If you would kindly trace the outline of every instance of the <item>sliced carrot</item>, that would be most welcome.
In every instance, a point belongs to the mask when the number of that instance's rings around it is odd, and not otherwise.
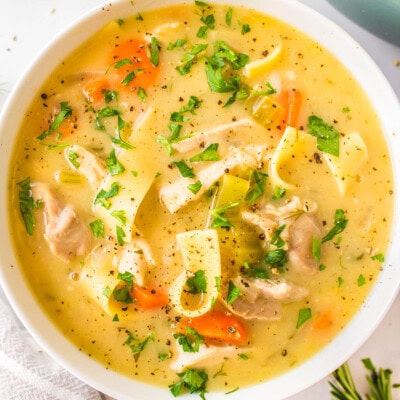
[[[89,81],[83,88],[83,93],[86,98],[89,102],[98,103],[104,101],[104,95],[105,91],[110,90],[111,86],[109,80],[104,77],[102,77]]]
[[[137,285],[134,285],[132,296],[136,301],[135,304],[140,307],[144,309],[149,309],[161,307],[167,305],[168,301],[168,297],[165,293],[158,291],[154,289],[145,288]]]
[[[213,313],[208,313],[202,316],[181,321],[178,328],[183,334],[187,327],[192,327],[201,335],[206,338],[221,341],[230,344],[244,344],[248,339],[248,335],[245,327],[239,319],[233,315],[222,312],[211,312]]]
[[[322,331],[330,328],[333,324],[332,318],[332,314],[330,310],[327,310],[318,315],[313,325],[313,330],[320,331]]]
[[[302,94],[299,90],[295,89],[289,89],[291,90],[284,89],[279,97],[282,105],[285,111],[283,118],[283,130],[288,126],[296,128],[298,127],[298,119],[300,112],[302,101]]]
[[[147,89],[154,85],[160,70],[159,66],[154,66],[147,53],[147,49],[148,43],[142,39],[132,38],[116,46],[112,54],[112,61],[113,67],[117,72],[120,77],[122,85],[130,90],[141,87]]]

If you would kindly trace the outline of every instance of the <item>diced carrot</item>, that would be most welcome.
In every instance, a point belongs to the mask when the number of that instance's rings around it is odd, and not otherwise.
[[[154,85],[155,82],[159,73],[159,66],[154,66],[147,53],[147,49],[148,43],[142,39],[132,38],[116,46],[112,54],[112,59],[113,67],[117,72],[120,77],[122,85],[130,90],[140,87],[146,89]]]
[[[221,341],[230,344],[244,344],[248,339],[248,335],[245,327],[239,319],[233,315],[222,312],[211,312],[199,317],[184,320],[182,319],[178,327],[181,332],[185,332],[186,327],[192,327],[201,335],[207,339],[211,339]]]
[[[161,307],[167,305],[168,301],[168,296],[164,293],[160,291],[154,289],[146,288],[136,285],[134,285],[132,296],[136,301],[135,304],[140,307],[144,309],[149,309]]]
[[[89,81],[83,88],[83,93],[89,102],[98,103],[104,101],[104,92],[110,89],[111,86],[109,80],[104,77],[102,77]]]
[[[298,127],[298,119],[302,102],[302,94],[299,90],[295,89],[289,89],[291,90],[284,89],[281,93],[279,97],[281,103],[284,109],[283,124],[283,130],[288,126],[296,128]]]
[[[327,310],[318,315],[313,325],[313,330],[320,331],[322,331],[330,328],[333,324],[332,318],[332,314],[330,310]]]

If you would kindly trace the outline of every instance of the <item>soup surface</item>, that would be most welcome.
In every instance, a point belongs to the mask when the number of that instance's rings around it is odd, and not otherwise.
[[[379,273],[388,241],[393,206],[390,161],[378,118],[356,81],[328,51],[292,27],[247,8],[198,3],[148,11],[110,22],[62,63],[52,74],[26,113],[15,149],[10,183],[10,218],[16,250],[27,280],[47,315],[78,348],[108,367],[135,379],[170,388],[173,394],[219,390],[227,392],[274,377],[300,364],[335,337],[359,309]]]

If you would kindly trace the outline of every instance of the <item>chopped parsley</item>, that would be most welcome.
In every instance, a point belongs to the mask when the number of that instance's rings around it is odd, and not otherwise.
[[[106,129],[102,121],[105,118],[113,117],[117,116],[117,137],[112,137],[112,142],[118,145],[122,148],[127,149],[133,149],[134,147],[128,143],[124,141],[121,137],[121,133],[125,126],[125,121],[122,119],[120,111],[115,108],[108,106],[101,108],[97,113],[95,121],[96,129],[103,131],[107,130]]]
[[[311,308],[304,308],[299,310],[298,319],[296,324],[296,328],[298,329],[306,322],[312,318],[312,313]]]
[[[283,231],[286,227],[286,224],[282,224],[284,225],[280,225],[274,232],[270,240],[270,244],[276,246],[277,248],[281,248],[285,245],[285,241],[280,236]]]
[[[73,150],[69,150],[67,155],[68,159],[73,166],[77,169],[80,167],[80,163],[77,161],[79,157],[79,155],[75,152]]]
[[[188,166],[186,162],[183,160],[179,161],[172,162],[172,165],[175,165],[178,169],[182,177],[191,178],[195,177],[195,175],[193,171],[193,167]]]
[[[317,138],[317,148],[321,151],[331,154],[339,158],[339,133],[334,127],[330,125],[319,117],[314,115],[310,115],[308,119],[308,133]]]
[[[123,246],[125,242],[124,239],[126,235],[125,232],[121,226],[117,225],[116,227],[116,231],[117,243],[121,246]]]
[[[384,262],[385,258],[383,254],[382,253],[378,253],[378,254],[371,256],[372,261],[373,260],[376,260],[380,262]]]
[[[199,38],[205,38],[208,30],[213,30],[215,27],[215,17],[213,14],[209,14],[209,15],[201,17],[200,20],[204,25],[199,28],[196,36]]]
[[[249,24],[242,24],[241,33],[243,35],[244,35],[250,32],[251,30],[251,28]]]
[[[218,150],[219,144],[217,143],[212,143],[205,149],[201,152],[195,155],[190,158],[190,162],[211,161],[216,161],[220,160],[220,155],[218,154]]]
[[[148,48],[150,53],[150,56],[149,57],[152,64],[156,67],[159,65],[159,61],[160,47],[161,49],[160,44],[155,37],[151,37],[151,43],[150,43]]]
[[[117,61],[114,66],[115,69],[119,69],[123,67],[124,66],[133,64],[133,63],[129,58],[125,58]]]
[[[232,203],[225,206],[219,207],[212,209],[209,211],[210,213],[214,218],[211,224],[212,229],[213,228],[226,228],[233,227],[233,225],[228,219],[226,212],[227,211],[240,205],[239,204],[238,202],[234,202],[236,203]]]
[[[124,172],[125,170],[124,166],[120,163],[116,156],[115,149],[113,149],[109,155],[106,160],[106,166],[111,176],[119,175],[120,174]]]
[[[68,102],[61,102],[60,105],[60,110],[55,116],[48,130],[44,132],[37,137],[40,140],[42,140],[50,135],[58,129],[64,121],[65,120],[72,115],[72,109],[68,104]]]
[[[198,333],[195,329],[187,326],[186,329],[186,333],[184,334],[177,333],[173,335],[175,339],[177,339],[179,344],[181,345],[184,352],[199,352],[200,344],[205,342],[204,341],[204,337]]]
[[[206,385],[208,380],[208,376],[206,372],[202,370],[186,368],[185,371],[177,374],[178,377],[181,378],[180,381],[170,385],[169,386],[171,393],[176,397],[181,394],[182,389],[188,389],[191,394],[195,393],[199,393],[202,400],[205,400]]]
[[[104,189],[101,189],[96,196],[94,200],[94,204],[101,204],[104,208],[108,210],[111,206],[109,199],[117,195],[120,189],[120,185],[117,182],[113,182],[109,191],[105,191]]]
[[[207,283],[204,270],[199,270],[195,272],[193,276],[187,279],[186,284],[188,288],[187,292],[194,295],[202,293],[207,293]]]
[[[358,287],[362,287],[361,286],[365,285],[366,281],[365,277],[363,276],[365,275],[360,274],[357,280],[357,283]]]
[[[190,191],[194,194],[197,194],[200,190],[202,186],[202,184],[200,180],[199,180],[194,183],[187,186]]]
[[[150,342],[155,340],[154,337],[153,333],[149,334],[144,340],[140,341],[132,332],[128,331],[128,337],[124,343],[124,345],[127,345],[130,349],[134,355],[134,356],[136,363],[138,359],[140,354]]]
[[[335,210],[334,225],[331,229],[321,240],[322,243],[331,240],[337,235],[344,231],[347,225],[348,221],[348,219],[346,219],[344,210],[340,209]]]
[[[201,107],[201,102],[199,98],[195,96],[190,96],[189,100],[187,104],[187,105],[182,106],[178,112],[175,112],[171,113],[170,117],[170,121],[175,122],[186,122],[190,119],[189,116],[183,115],[186,113],[190,113],[193,115],[197,114],[196,113],[196,109],[197,109]]]
[[[239,288],[230,280],[229,282],[227,298],[227,304],[231,304],[239,298],[242,294]]]
[[[123,285],[115,288],[112,292],[113,298],[117,301],[122,303],[129,304],[133,303],[135,301],[132,297],[131,294],[131,290],[127,285]]]
[[[177,39],[174,43],[170,42],[167,47],[167,50],[172,50],[178,48],[184,47],[187,42],[187,40],[183,39]]]
[[[268,175],[265,173],[257,171],[252,171],[250,175],[250,187],[248,191],[245,196],[245,200],[252,204],[261,197],[262,197],[265,191],[266,183]]]
[[[186,53],[181,60],[182,64],[176,67],[176,70],[182,75],[187,75],[190,71],[193,65],[197,62],[198,58],[198,55],[207,49],[208,45],[209,44],[203,44],[199,43],[194,45],[189,52]]]
[[[272,198],[273,200],[277,200],[283,198],[286,193],[286,189],[278,185],[274,187],[273,192]]]
[[[233,13],[233,8],[231,7],[229,7],[227,12],[226,13],[225,18],[225,22],[228,27],[232,26],[231,25]]]
[[[279,270],[283,270],[282,269],[287,260],[287,251],[283,249],[279,248],[276,249],[267,251],[267,252],[264,257],[264,260],[266,264],[279,269]]]
[[[112,216],[123,226],[125,226],[127,221],[126,214],[125,210],[114,210],[111,212],[111,216]]]
[[[122,272],[124,273],[119,272],[117,276],[117,279],[121,280],[126,283],[128,287],[129,287],[131,291],[133,288],[134,277],[132,273],[128,271]]]
[[[91,230],[95,238],[99,238],[100,237],[104,238],[105,236],[103,220],[97,219],[89,224]]]
[[[102,91],[105,102],[107,104],[113,101],[118,99],[118,92],[117,92],[114,90],[104,90]]]
[[[125,86],[129,86],[129,85],[136,76],[135,72],[134,71],[130,71],[121,81],[121,84]]]
[[[32,196],[30,177],[28,177],[16,184],[19,186],[19,204],[20,212],[24,222],[26,230],[29,235],[32,235],[36,224],[36,220],[34,216],[33,211],[37,209],[41,205],[41,201],[37,201],[35,202]]]
[[[142,103],[145,104],[147,101],[147,94],[144,88],[143,87],[139,87],[137,91],[137,94]]]

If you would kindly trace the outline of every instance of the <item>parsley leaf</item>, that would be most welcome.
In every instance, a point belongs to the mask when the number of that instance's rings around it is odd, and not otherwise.
[[[96,196],[94,202],[95,206],[97,204],[101,204],[104,208],[109,209],[111,205],[108,200],[113,197],[117,195],[120,189],[120,185],[116,182],[113,182],[109,191],[105,191],[104,189],[101,189]]]
[[[296,325],[296,329],[299,329],[304,323],[310,319],[311,319],[312,315],[311,308],[304,308],[299,310],[298,319]]]
[[[126,304],[130,304],[136,301],[132,298],[131,293],[131,289],[126,285],[125,285],[114,288],[112,293],[113,297],[116,301],[121,302]]]
[[[227,299],[227,304],[231,304],[241,296],[242,294],[239,288],[230,280],[229,283]]]
[[[233,13],[233,11],[232,7],[229,7],[227,12],[226,13],[225,18],[225,22],[228,27],[232,26],[231,25]]]
[[[322,243],[331,240],[337,235],[342,232],[343,232],[347,225],[348,221],[348,219],[346,219],[344,210],[340,209],[335,210],[334,225],[333,227],[321,240]]]
[[[119,272],[117,276],[117,279],[119,279],[125,282],[130,289],[131,291],[133,288],[134,276],[131,272],[127,271],[126,271],[122,273]]]
[[[60,105],[60,110],[55,116],[48,130],[44,132],[36,138],[40,140],[42,140],[57,130],[65,119],[72,115],[72,109],[68,104],[68,102],[61,102]]]
[[[189,183],[188,188],[193,194],[197,194],[200,190],[202,186],[202,184],[200,180],[199,180],[192,184],[190,184]]]
[[[334,127],[330,126],[323,120],[315,115],[311,115],[308,119],[308,133],[317,138],[317,148],[321,151],[331,154],[339,158],[339,133]]]
[[[204,343],[204,337],[198,333],[195,329],[187,326],[186,329],[186,333],[184,334],[177,333],[172,336],[176,339],[177,339],[179,344],[181,345],[184,352],[199,352],[199,348],[201,343]]]
[[[160,47],[161,49],[160,44],[155,37],[151,37],[151,42],[149,46],[148,47],[150,53],[150,57],[149,57],[152,64],[156,67],[159,65],[159,61]]]
[[[281,236],[280,236],[283,231],[286,227],[286,224],[282,224],[284,225],[280,225],[274,232],[270,240],[270,244],[274,245],[278,248],[282,248],[283,247],[285,243]]]
[[[195,155],[190,158],[190,162],[211,161],[216,161],[220,160],[220,157],[217,151],[218,149],[219,144],[218,143],[215,143],[211,144],[205,149],[201,152],[196,155]]]
[[[32,212],[39,207],[41,203],[40,201],[35,202],[32,196],[30,177],[28,177],[16,184],[19,186],[19,204],[20,212],[24,222],[26,230],[29,235],[32,235],[36,224],[36,220]]]
[[[117,243],[121,246],[123,246],[125,242],[124,239],[126,235],[125,232],[121,226],[117,225],[116,228]]]
[[[214,218],[211,224],[212,229],[213,228],[217,228],[224,227],[226,228],[233,227],[233,224],[229,221],[227,217],[226,212],[227,211],[238,206],[239,204],[237,201],[236,203],[232,203],[228,205],[216,208],[210,210],[210,213]]]
[[[170,42],[167,47],[167,50],[173,50],[173,49],[182,47],[188,42],[184,39],[177,39],[174,43]]]
[[[208,376],[205,371],[201,370],[187,368],[184,372],[176,374],[182,379],[174,384],[169,385],[171,392],[175,397],[179,395],[183,388],[187,388],[191,394],[195,393],[199,393],[202,400],[205,400],[206,384],[208,380]]]
[[[94,236],[96,238],[102,237],[103,239],[105,236],[103,220],[97,219],[89,224],[89,225]]]
[[[194,273],[194,276],[191,277],[187,279],[186,284],[188,286],[189,290],[187,290],[188,293],[193,294],[207,293],[207,283],[204,270],[199,270]]]
[[[252,204],[261,197],[262,197],[265,191],[266,182],[268,175],[265,173],[256,171],[252,171],[250,175],[250,180],[251,186],[245,196],[245,200]]]
[[[115,153],[115,149],[113,149],[106,160],[106,166],[111,176],[114,176],[122,173],[125,171],[125,167],[119,162]]]
[[[286,193],[286,189],[278,185],[274,187],[273,192],[272,199],[275,200],[281,199]]]
[[[199,28],[196,36],[199,38],[205,38],[208,30],[211,29],[211,30],[215,28],[215,18],[213,14],[210,14],[204,17],[201,17],[201,21],[204,25]]]
[[[120,222],[122,226],[125,226],[127,221],[126,214],[125,210],[114,210],[111,212],[111,216],[113,216],[116,220]]]
[[[281,270],[282,270],[283,267],[287,260],[287,251],[283,249],[279,248],[278,249],[270,250],[265,254],[264,259],[265,263],[273,267],[275,267]]]
[[[207,49],[208,45],[209,44],[204,44],[198,43],[200,44],[195,44],[189,52],[185,54],[181,60],[182,65],[176,67],[176,69],[181,75],[185,75],[189,73],[193,65],[197,62],[199,54]]]

